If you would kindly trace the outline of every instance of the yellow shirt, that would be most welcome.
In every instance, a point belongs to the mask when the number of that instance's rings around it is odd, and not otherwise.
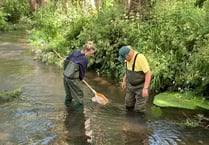
[[[143,71],[145,73],[150,70],[150,68],[147,60],[144,55],[139,53],[136,59],[135,66],[135,70],[136,72],[141,71]],[[134,59],[137,53],[138,52],[134,51],[134,55],[130,61],[127,61],[127,68],[128,70],[132,70],[133,62],[134,64]]]

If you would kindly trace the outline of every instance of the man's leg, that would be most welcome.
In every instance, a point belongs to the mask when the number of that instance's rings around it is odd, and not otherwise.
[[[133,110],[134,109],[135,101],[136,101],[133,93],[131,92],[127,89],[125,97],[125,106],[128,111]]]
[[[143,97],[140,95],[136,95],[136,101],[134,109],[137,113],[138,112],[145,113],[146,111],[146,105],[148,98],[149,97]]]

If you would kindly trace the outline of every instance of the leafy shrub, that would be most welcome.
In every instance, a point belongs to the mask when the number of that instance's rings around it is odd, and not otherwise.
[[[0,30],[7,30],[8,28],[8,23],[6,22],[6,18],[7,14],[3,11],[0,9]]]
[[[183,89],[190,89],[193,80],[187,80],[187,76],[190,72],[185,68],[192,63],[187,60],[192,54],[193,56],[193,51],[195,44],[198,39],[202,34],[204,26],[205,13],[201,8],[195,7],[193,1],[187,2],[179,2],[171,3],[173,2],[156,3],[155,7],[151,13],[149,24],[153,27],[148,27],[151,29],[149,34],[148,34],[146,42],[150,45],[153,53],[157,53],[158,57],[153,58],[154,61],[159,61],[158,65],[156,65],[156,62],[152,66],[153,71],[155,76],[153,82],[159,85],[153,87],[160,89],[161,88],[174,90],[179,91]],[[165,59],[162,61],[160,60]]]
[[[86,41],[91,40],[97,45],[97,52],[94,57],[90,60],[90,67],[97,71],[98,75],[104,75],[114,79],[121,80],[124,73],[124,66],[117,61],[118,53],[118,49],[125,44],[132,45],[133,48],[143,54],[147,57],[154,76],[151,85],[153,90],[157,92],[168,90],[182,92],[188,90],[192,90],[204,94],[208,87],[208,51],[208,24],[209,20],[208,13],[208,2],[205,2],[202,8],[195,6],[195,0],[181,1],[165,1],[152,1],[152,10],[148,13],[144,13],[143,20],[141,16],[125,16],[123,8],[116,5],[107,5],[95,12],[91,10],[84,11],[80,5],[70,5],[62,12],[62,5],[57,5],[56,8],[52,5],[37,12],[34,18],[34,29],[31,31],[33,35],[33,40],[43,45],[42,51],[45,53],[50,53],[50,55],[45,55],[47,59],[50,58],[50,63],[56,63],[56,55],[52,54],[53,50],[60,52],[63,56],[75,49],[80,49]]]
[[[9,22],[16,23],[20,20],[21,17],[26,16],[30,16],[30,11],[29,4],[28,0],[3,0],[3,7],[4,12],[8,14],[7,17],[7,19]]]

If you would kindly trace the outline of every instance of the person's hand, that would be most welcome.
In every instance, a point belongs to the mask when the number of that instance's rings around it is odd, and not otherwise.
[[[121,85],[122,89],[125,89],[126,87],[126,81],[123,81]]]
[[[144,97],[148,97],[149,95],[149,89],[147,88],[143,88],[142,93],[143,98]]]

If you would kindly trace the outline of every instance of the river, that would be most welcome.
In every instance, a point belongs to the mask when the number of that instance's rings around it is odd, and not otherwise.
[[[62,69],[54,65],[48,65],[44,64],[39,61],[34,59],[34,55],[32,52],[32,47],[29,45],[26,33],[24,31],[10,32],[0,33],[0,91],[14,90],[22,87],[22,93],[20,99],[5,103],[0,105],[0,145],[85,145],[89,144],[102,145],[204,145],[209,144],[209,133],[208,129],[200,128],[193,128],[185,127],[180,124],[176,123],[185,120],[185,114],[191,114],[195,112],[189,110],[169,108],[160,108],[153,105],[151,101],[149,103],[149,108],[145,116],[131,112],[127,113],[124,107],[124,93],[117,84],[97,76],[93,73],[89,72],[85,78],[97,92],[101,92],[110,100],[109,104],[103,106],[92,102],[90,98],[92,92],[85,87],[88,96],[89,102],[82,107],[75,105],[67,109],[63,103],[65,97],[62,74]]]

